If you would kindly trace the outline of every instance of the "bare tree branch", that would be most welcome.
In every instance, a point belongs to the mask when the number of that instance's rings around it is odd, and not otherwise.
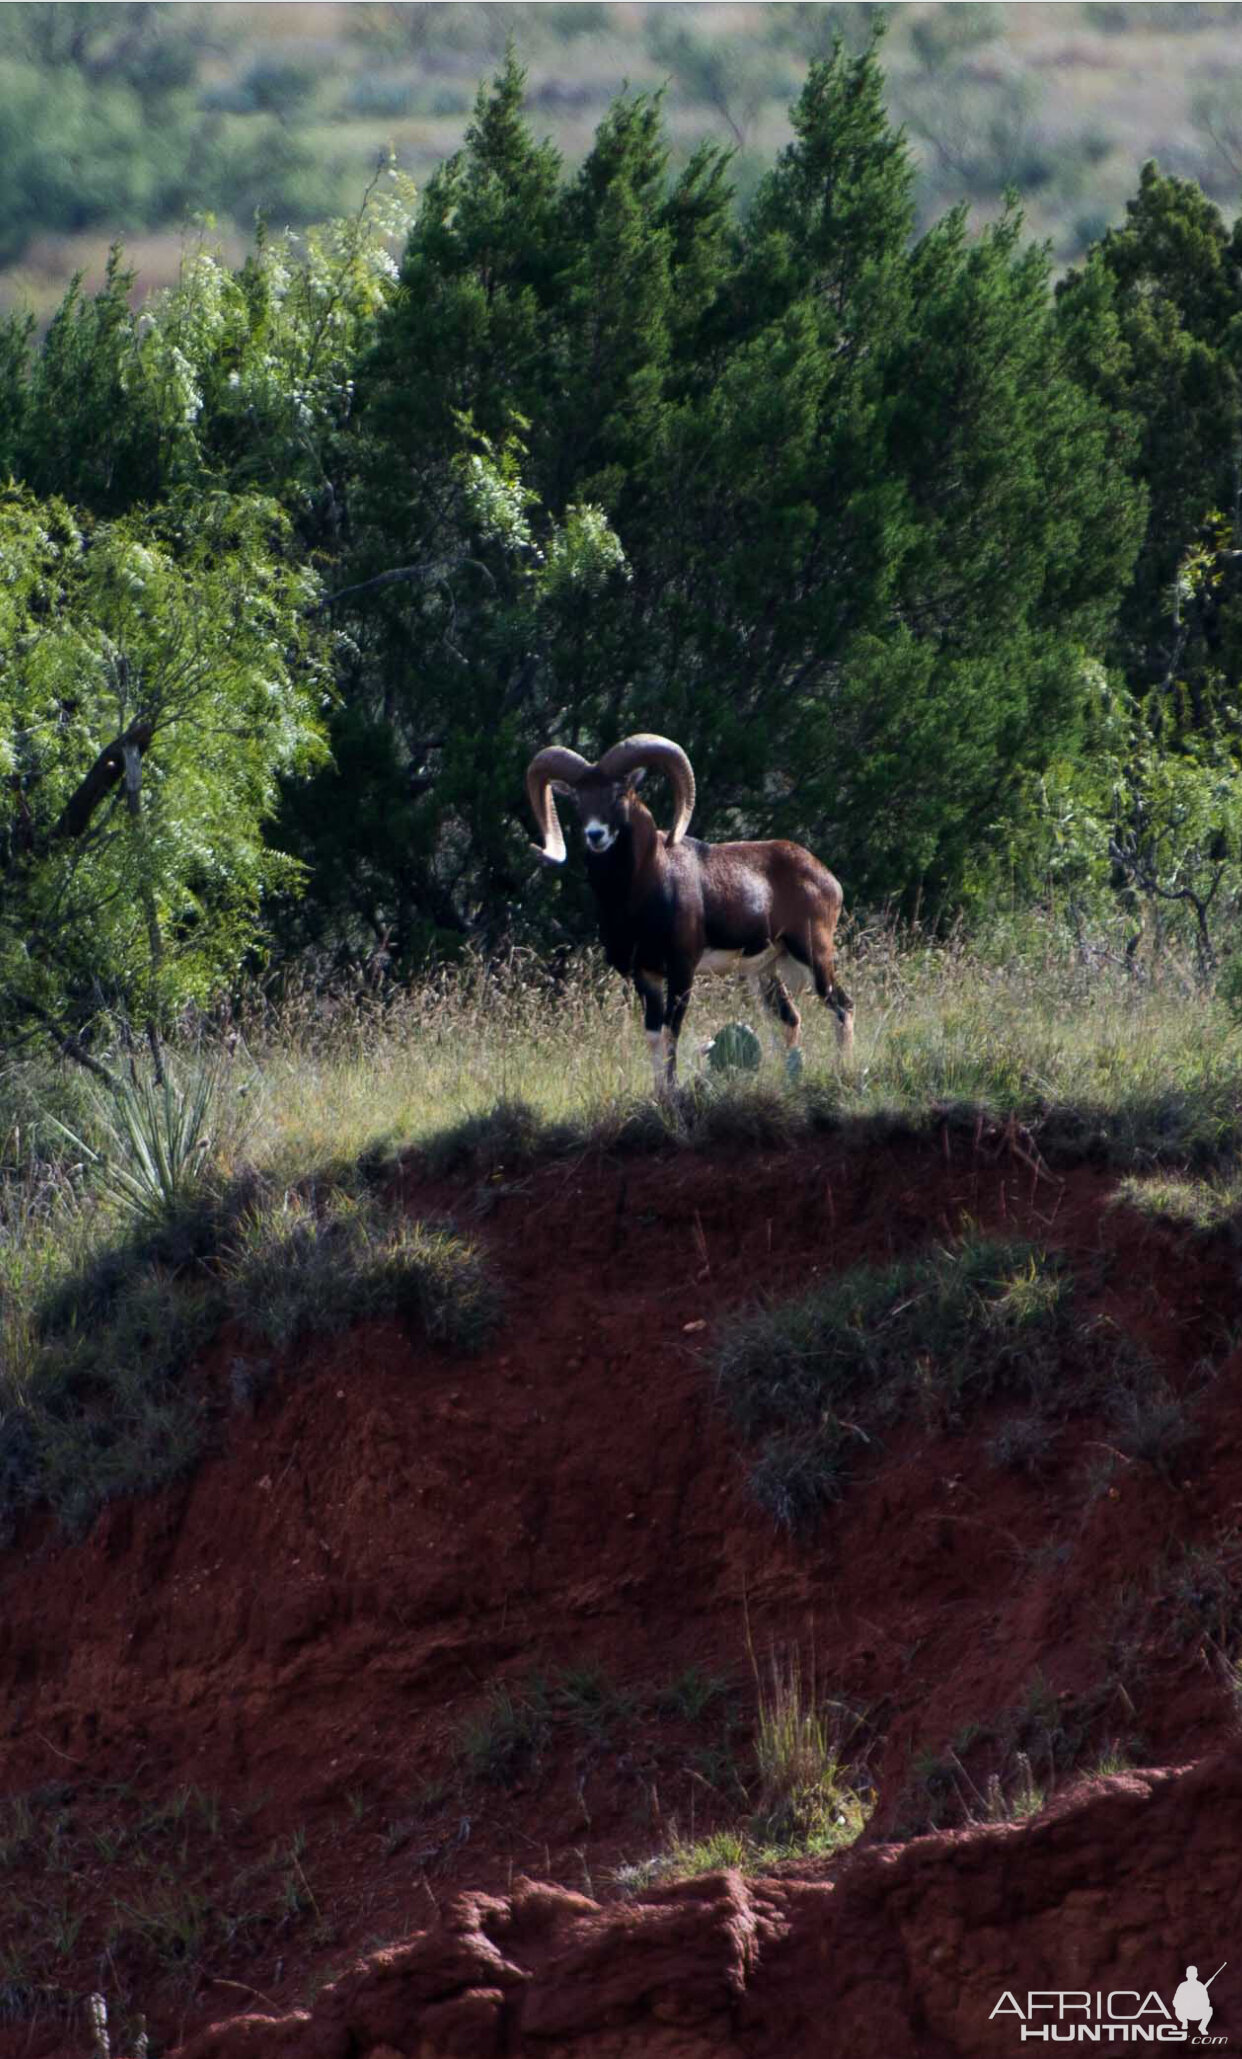
[[[49,842],[77,838],[85,832],[96,809],[124,776],[127,750],[135,750],[140,754],[149,747],[154,731],[151,722],[140,720],[131,724],[124,734],[105,747],[66,804],[50,833]]]
[[[454,571],[468,566],[482,573],[490,586],[495,590],[495,579],[486,564],[467,554],[461,554],[453,559],[395,568],[326,596],[317,603],[311,613],[319,612],[343,600],[401,582],[430,582],[446,580]]]
[[[91,1054],[76,1036],[60,1027],[55,1020],[40,1004],[23,997],[18,1004],[41,1025],[63,1054],[84,1068],[112,1090],[117,1090],[119,1083],[114,1075]]]

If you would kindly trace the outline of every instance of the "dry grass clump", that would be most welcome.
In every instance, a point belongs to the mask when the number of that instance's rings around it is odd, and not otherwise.
[[[871,1815],[874,1797],[861,1746],[862,1719],[842,1701],[819,1693],[814,1676],[795,1653],[771,1660],[766,1675],[759,1676],[753,1744],[754,1770],[746,1816],[735,1824],[718,1827],[703,1838],[673,1833],[666,1848],[637,1868],[629,1867],[619,1884],[631,1891],[660,1881],[679,1880],[731,1867],[758,1873],[792,1859],[827,1858],[855,1843]]]

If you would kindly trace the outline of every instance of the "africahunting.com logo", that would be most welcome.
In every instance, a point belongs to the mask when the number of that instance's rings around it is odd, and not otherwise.
[[[1145,1995],[1138,1990],[1036,1990],[1020,1996],[1006,1990],[990,2013],[992,2019],[1010,2019],[1021,2038],[1061,2044],[1188,2044],[1197,2048],[1226,2047],[1230,2041],[1218,2024],[1215,2034],[1208,2032],[1214,2011],[1209,1989],[1226,1962],[1205,1980],[1199,1980],[1197,1966],[1190,1964],[1169,2005],[1153,1990]]]

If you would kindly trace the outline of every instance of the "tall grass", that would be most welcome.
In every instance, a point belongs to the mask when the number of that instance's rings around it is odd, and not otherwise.
[[[805,1003],[805,1082],[791,1088],[774,1056],[758,1077],[721,1092],[701,1053],[724,1022],[751,1013],[746,991],[721,980],[699,983],[682,1040],[682,1077],[698,1086],[677,1110],[657,1111],[650,1100],[648,1062],[633,1000],[592,952],[555,979],[536,957],[518,953],[497,967],[468,962],[401,992],[318,991],[310,983],[248,998],[225,1022],[198,1027],[181,1057],[185,1074],[213,1074],[212,1151],[200,1174],[222,1185],[257,1166],[272,1184],[287,1186],[419,1146],[445,1168],[456,1154],[501,1174],[543,1148],[574,1148],[596,1137],[649,1142],[778,1141],[813,1122],[973,1120],[977,1112],[1029,1125],[1048,1154],[1103,1157],[1127,1172],[1230,1166],[1242,1126],[1242,1023],[1170,954],[1134,978],[1105,938],[1087,950],[1033,919],[984,940],[937,942],[876,926],[846,937],[846,973],[857,1003],[855,1065],[840,1069],[827,1011]],[[123,1212],[91,1170],[90,1151],[117,1156],[88,1079],[56,1059],[32,1058],[0,1069],[0,1321],[16,1352],[32,1285],[91,1243],[114,1236]]]
[[[753,1830],[766,1840],[824,1854],[854,1842],[864,1826],[870,1810],[859,1788],[861,1771],[850,1755],[857,1752],[860,1721],[842,1702],[819,1695],[813,1678],[795,1653],[782,1661],[773,1656],[768,1679],[760,1682],[755,1735],[755,1753],[760,1785]]]
[[[843,963],[857,1004],[855,1064],[839,1069],[831,1020],[812,998],[804,1002],[806,1089],[788,1089],[774,1054],[753,1085],[740,1085],[729,1098],[788,1107],[794,1127],[807,1098],[835,1116],[910,1117],[966,1104],[1041,1127],[1063,1154],[1103,1152],[1126,1167],[1215,1160],[1235,1142],[1242,1117],[1242,1025],[1171,953],[1135,977],[1106,938],[1088,948],[1074,945],[1054,926],[1031,919],[982,939],[938,942],[876,926],[847,936]],[[246,1111],[246,1154],[278,1179],[374,1153],[427,1145],[511,1103],[530,1111],[525,1149],[546,1129],[561,1143],[617,1126],[650,1102],[648,1061],[633,997],[591,952],[555,978],[533,954],[517,953],[496,967],[468,961],[405,991],[321,993],[308,984],[248,1001],[228,1024],[229,1063],[223,1068],[219,1121]],[[695,990],[681,1047],[681,1078],[708,1081],[704,1049],[725,1022],[753,1014],[747,991],[726,981],[704,980]]]

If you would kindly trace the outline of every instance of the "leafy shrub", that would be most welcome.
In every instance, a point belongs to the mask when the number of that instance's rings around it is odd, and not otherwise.
[[[1217,977],[1216,990],[1234,1022],[1242,1022],[1242,951],[1232,951],[1224,958]]]
[[[1228,7],[1219,0],[1185,0],[1185,4],[1175,7],[1160,4],[1160,0],[1084,0],[1083,17],[1093,27],[1116,36],[1145,32],[1195,34],[1231,19]]]
[[[271,113],[284,121],[314,95],[318,75],[316,67],[295,61],[267,58],[255,62],[238,81],[215,88],[203,96],[203,105],[218,111],[237,114]]]
[[[472,104],[470,95],[462,89],[446,83],[441,83],[432,88],[423,96],[419,111],[432,118],[439,119],[456,118],[468,113]]]
[[[414,112],[418,101],[418,85],[411,79],[368,72],[351,81],[342,101],[343,110],[356,116],[398,119]]]
[[[242,221],[253,221],[256,215],[292,223],[307,223],[332,212],[340,192],[340,174],[335,164],[310,149],[293,130],[270,117],[226,118],[205,142],[200,154],[196,196],[204,205]]]
[[[962,4],[951,7],[939,7],[916,19],[911,27],[911,45],[922,64],[931,71],[956,64],[1002,34],[1003,26],[1002,10],[981,0],[962,0]]]

